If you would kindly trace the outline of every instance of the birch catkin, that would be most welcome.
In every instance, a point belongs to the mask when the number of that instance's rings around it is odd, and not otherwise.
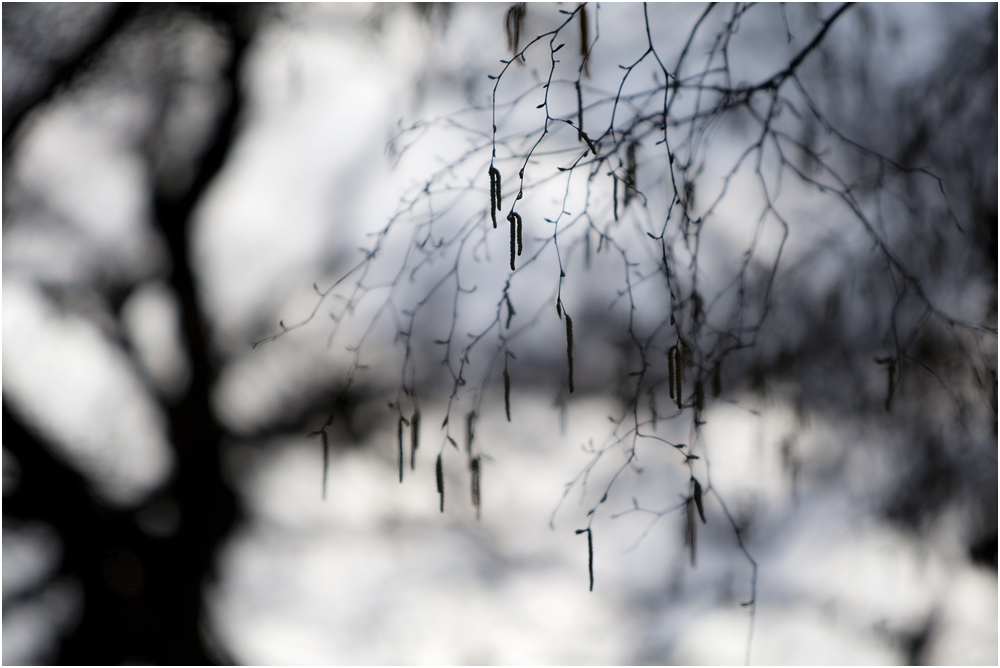
[[[510,267],[511,271],[515,271],[515,263],[516,247],[517,233],[515,215],[513,212],[508,217],[510,224]]]
[[[491,210],[495,211],[496,193],[496,178],[495,174],[496,172],[495,168],[491,165],[488,171],[490,180],[490,204]]]
[[[516,217],[517,229],[516,233],[517,239],[517,255],[520,256],[523,250],[522,227],[522,220],[519,214],[515,213],[514,216]]]
[[[490,183],[491,192],[490,190],[490,213],[494,230],[497,226],[496,216],[497,204],[497,194],[498,190],[497,183],[497,177],[499,173],[491,164],[489,169]]]
[[[577,97],[578,109],[578,140],[583,142],[583,111],[582,94],[580,82],[576,80],[575,85]]]
[[[693,498],[699,515],[702,522],[707,524],[705,517],[702,499],[702,487],[697,479],[692,479],[693,483]]]
[[[892,400],[895,387],[896,362],[894,359],[890,359],[888,363],[888,390],[885,405],[885,409],[887,412],[891,411]]]
[[[525,2],[515,3],[509,8],[505,18],[505,25],[508,47],[513,55],[517,55],[519,47],[521,31],[523,27],[526,10],[526,3]]]
[[[473,506],[476,509],[477,519],[479,519],[480,513],[480,459],[477,455],[470,463],[471,479],[471,494]]]
[[[496,209],[499,211],[502,205],[502,195],[501,174],[498,169],[494,168],[495,175],[496,181]]]
[[[323,458],[323,472],[321,497],[324,501],[326,499],[326,495],[329,461],[329,449],[328,438],[324,428],[318,432],[322,440]]]
[[[592,593],[594,582],[593,553],[592,531],[588,529],[587,531],[588,543],[588,567],[590,583],[589,589]]]
[[[623,205],[627,208],[634,193],[636,188],[636,166],[635,153],[637,142],[631,142],[628,147],[626,153],[627,162],[626,167],[625,189]]]
[[[615,222],[619,221],[618,220],[618,180],[616,176],[612,173],[613,183],[613,217]]]
[[[440,452],[437,457],[435,469],[437,490],[440,496],[440,512],[444,513],[444,489],[443,472],[442,457]]]
[[[658,418],[655,389],[651,386],[649,389],[649,405],[651,413],[651,424],[654,431],[656,430],[657,426]]]
[[[565,313],[567,340],[568,374],[568,385],[570,394],[574,392],[573,369],[573,329],[572,320],[568,313]]]
[[[510,402],[510,377],[506,367],[503,372],[504,386],[504,394],[505,408],[507,420],[509,422],[511,421]]]
[[[675,353],[675,347],[671,347],[667,352],[668,362],[668,377],[669,395],[671,399],[675,399],[676,373],[674,351]]]
[[[411,471],[415,470],[415,454],[419,446],[419,432],[420,414],[419,410],[416,410],[411,419],[411,452],[410,459]]]
[[[685,505],[686,522],[685,537],[685,544],[690,547],[691,566],[694,567],[696,563],[696,526],[694,520],[694,503],[693,498],[687,498]]]
[[[678,409],[683,409],[682,400],[682,361],[681,352],[678,346],[674,346],[675,389],[675,398],[677,402]]]
[[[404,465],[404,438],[403,434],[404,430],[404,419],[401,415],[398,421],[398,457],[399,479],[400,483],[403,483]]]
[[[475,411],[471,411],[467,414],[466,423],[466,446],[467,454],[471,457],[473,447],[474,433],[474,425],[476,417]]]

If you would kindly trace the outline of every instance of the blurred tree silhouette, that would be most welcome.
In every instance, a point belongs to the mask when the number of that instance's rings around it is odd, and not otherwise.
[[[205,141],[182,147],[180,160],[188,160],[189,178],[182,184],[162,173],[152,189],[153,219],[169,250],[169,283],[180,303],[184,346],[190,359],[190,381],[181,398],[165,403],[176,460],[174,475],[148,503],[154,514],[163,518],[164,531],[148,533],[136,523],[132,509],[111,507],[93,498],[79,472],[44,447],[45,434],[8,408],[6,391],[4,408],[5,446],[16,458],[20,472],[17,487],[5,500],[5,517],[44,521],[58,530],[64,548],[58,573],[76,578],[83,591],[82,617],[60,646],[56,662],[74,664],[111,664],[139,661],[172,664],[205,664],[226,658],[220,647],[209,653],[202,632],[202,586],[212,574],[214,551],[236,521],[235,497],[221,475],[220,448],[223,432],[208,402],[216,373],[188,253],[192,211],[229,157],[243,103],[237,80],[252,33],[255,9],[239,5],[171,6],[121,5],[92,20],[75,51],[58,54],[50,64],[39,58],[44,74],[34,88],[4,103],[4,163],[16,157],[19,134],[31,120],[31,112],[47,101],[72,94],[102,77],[125,78],[121,65],[136,40],[157,39],[165,46],[190,21],[206,22],[225,41],[230,54],[217,84],[226,93]],[[47,39],[69,10],[64,7],[9,5],[3,9],[5,48],[59,48]],[[156,79],[135,84],[153,88],[167,111],[182,82],[171,69],[177,63],[165,59]],[[170,160],[167,113],[147,136],[152,171]],[[113,313],[118,314],[132,285],[112,280],[90,287],[103,293]],[[9,191],[5,182],[5,234]]]
[[[754,395],[795,404],[803,421],[816,414],[882,434],[899,472],[883,499],[885,514],[920,533],[927,519],[954,505],[976,515],[971,557],[996,566],[996,322],[997,132],[996,13],[959,28],[935,68],[899,88],[864,45],[870,18],[865,6],[802,8],[709,5],[673,27],[660,6],[642,6],[641,23],[607,26],[602,6],[530,6],[511,6],[501,26],[510,52],[489,74],[491,98],[460,112],[404,128],[389,146],[393,158],[425,174],[402,196],[398,211],[334,284],[320,288],[313,313],[256,343],[270,342],[327,314],[334,320],[329,340],[353,356],[334,393],[317,391],[273,429],[316,430],[326,457],[338,418],[353,426],[358,405],[386,395],[397,432],[400,482],[418,457],[421,405],[446,405],[437,446],[437,490],[445,507],[443,458],[462,457],[477,510],[482,458],[475,420],[487,410],[518,419],[509,398],[532,383],[552,390],[558,407],[575,395],[615,390],[621,409],[586,469],[565,490],[586,495],[588,513],[577,529],[593,547],[609,498],[628,493],[649,448],[673,448],[686,479],[667,507],[633,497],[631,512],[662,518],[680,515],[693,567],[700,523],[725,522],[753,569],[743,601],[754,611],[756,565],[742,541],[753,517],[729,508],[712,481],[701,429],[713,405]],[[18,484],[5,498],[5,521],[42,521],[58,531],[64,551],[55,577],[73,577],[82,590],[81,617],[60,645],[55,661],[69,663],[205,663],[228,660],[205,627],[202,589],[213,580],[213,556],[240,514],[220,459],[226,432],[209,401],[222,361],[209,336],[203,299],[191,265],[192,214],[230,158],[247,104],[238,79],[267,8],[240,5],[122,6],[71,18],[66,7],[4,6],[5,62],[14,54],[35,69],[22,88],[4,93],[4,163],[14,164],[37,110],[104,85],[135,86],[156,110],[139,138],[150,179],[151,213],[168,258],[164,267],[92,277],[84,288],[101,296],[114,322],[139,281],[162,274],[176,296],[191,373],[183,391],[159,391],[175,456],[174,474],[137,508],[98,501],[78,465],[58,455],[46,430],[4,392],[5,449],[17,460]],[[226,55],[217,69],[200,62],[209,112],[185,122],[182,107],[193,77],[184,71],[184,34],[207,27]],[[639,48],[633,61],[614,63],[603,44],[623,38]],[[399,353],[398,387],[387,387],[367,370],[396,364],[385,345]],[[4,184],[4,234],[11,209],[27,206],[7,177]],[[134,54],[144,39],[160,46],[151,66]],[[446,154],[442,168],[428,175],[428,149]],[[796,444],[782,449],[789,471],[798,470]],[[49,583],[43,581],[12,603],[31,599]],[[59,41],[59,22],[76,21]]]

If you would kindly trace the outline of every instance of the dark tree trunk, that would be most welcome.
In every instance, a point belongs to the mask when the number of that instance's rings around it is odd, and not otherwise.
[[[231,43],[231,58],[224,77],[230,93],[188,192],[172,199],[155,193],[153,205],[155,221],[169,245],[172,267],[170,282],[181,304],[182,330],[193,373],[186,396],[169,408],[169,435],[176,455],[174,475],[155,498],[180,512],[175,531],[153,537],[139,528],[133,512],[104,506],[91,495],[83,477],[53,454],[37,432],[24,424],[4,406],[4,445],[16,456],[21,472],[16,491],[5,499],[5,515],[21,520],[39,520],[52,526],[60,535],[63,551],[60,573],[75,578],[82,586],[83,600],[80,620],[63,640],[55,661],[67,664],[204,664],[228,661],[220,649],[206,639],[202,588],[214,575],[215,553],[239,517],[235,496],[224,480],[220,457],[224,431],[211,410],[210,393],[217,374],[189,260],[192,212],[229,157],[243,100],[237,82],[250,36],[242,23],[247,8],[233,5],[205,5],[200,8],[223,29]],[[111,38],[101,33],[101,45]]]

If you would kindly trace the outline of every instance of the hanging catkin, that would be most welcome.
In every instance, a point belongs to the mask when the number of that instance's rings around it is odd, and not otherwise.
[[[474,436],[474,425],[476,417],[475,411],[471,411],[467,414],[466,421],[466,447],[467,453],[471,458]]]
[[[675,398],[677,402],[678,409],[682,409],[682,368],[683,368],[681,352],[678,346],[674,346],[675,387]]]
[[[497,194],[498,190],[497,183],[497,179],[499,172],[491,165],[489,169],[490,183],[491,192],[490,193],[490,212],[494,230],[497,226],[496,216],[497,204]]]
[[[685,506],[686,523],[685,534],[685,544],[690,547],[691,565],[693,568],[696,563],[696,527],[694,519],[694,499],[689,497],[686,501]]]
[[[442,457],[440,452],[437,457],[435,469],[437,490],[440,496],[440,512],[444,513],[444,487],[443,472]]]
[[[401,415],[398,421],[398,457],[399,479],[400,483],[403,483],[404,465],[404,438],[403,434],[404,430],[404,419]]]
[[[570,394],[574,392],[573,371],[573,329],[572,320],[568,313],[565,313],[567,340],[568,374],[568,385]]]
[[[578,107],[578,140],[583,142],[583,107],[581,86],[579,81],[575,81],[575,85]]]
[[[317,432],[313,432],[310,436],[320,436],[322,443],[323,469],[321,499],[326,500],[326,495],[329,461],[329,449],[328,438],[324,428]]]
[[[477,521],[480,516],[480,459],[477,455],[470,463],[471,479],[471,494],[473,506],[476,509]]]
[[[525,2],[515,3],[509,8],[505,18],[505,25],[508,48],[515,57],[518,54],[521,31],[524,25],[524,19],[526,11],[526,3]]]
[[[522,220],[519,214],[515,213],[517,228],[516,234],[517,238],[517,255],[520,256],[523,250],[522,227]]]
[[[707,523],[705,517],[702,500],[702,488],[698,480],[692,478],[693,484],[693,498],[700,518],[703,523]]]
[[[895,387],[896,359],[890,359],[888,363],[888,390],[885,405],[885,409],[887,412],[891,411],[892,400]]]
[[[651,413],[651,421],[652,429],[655,431],[657,427],[658,418],[655,389],[651,386],[649,389],[649,405]]]
[[[674,358],[675,347],[671,347],[667,352],[668,362],[668,377],[669,395],[671,399],[675,399],[676,373],[675,356]]]
[[[494,168],[495,175],[496,181],[496,209],[499,211],[502,205],[502,194],[501,175],[498,169]]]
[[[633,142],[627,147],[626,156],[627,161],[626,166],[625,189],[623,205],[627,208],[630,201],[636,189],[636,166],[635,153],[637,142]]]
[[[511,271],[515,271],[516,240],[517,235],[515,214],[513,212],[507,216],[510,223],[510,267]]]
[[[618,180],[616,176],[612,173],[613,183],[613,218],[616,223],[618,220]]]
[[[411,419],[411,454],[410,459],[411,471],[415,470],[415,454],[419,446],[419,433],[420,413],[418,408],[414,413]]]
[[[511,421],[510,402],[510,377],[506,367],[503,372],[504,386],[504,394],[505,408],[507,420],[509,422]]]
[[[593,553],[592,531],[588,529],[587,531],[588,541],[588,567],[590,583],[589,589],[592,593],[594,582]]]

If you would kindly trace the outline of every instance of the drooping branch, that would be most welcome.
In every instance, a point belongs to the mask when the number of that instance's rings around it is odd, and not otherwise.
[[[755,383],[754,374],[767,360],[777,295],[788,296],[787,241],[802,228],[785,193],[790,187],[813,198],[872,236],[875,262],[889,265],[884,273],[870,272],[895,298],[881,346],[890,346],[893,363],[889,391],[899,393],[899,366],[928,324],[923,317],[906,332],[895,332],[903,299],[916,299],[940,322],[981,342],[995,341],[995,328],[946,316],[920,288],[920,275],[900,261],[901,251],[880,228],[876,212],[894,193],[885,180],[929,177],[943,195],[942,181],[929,172],[906,168],[835,131],[801,84],[812,73],[804,66],[852,5],[848,2],[821,20],[805,47],[789,53],[788,61],[750,85],[734,84],[728,52],[751,5],[737,5],[726,15],[711,5],[700,13],[678,55],[654,40],[649,7],[644,7],[646,41],[603,89],[583,85],[583,63],[560,64],[583,8],[561,9],[552,29],[509,46],[515,53],[490,72],[491,100],[435,124],[468,139],[468,149],[404,194],[398,212],[375,236],[347,290],[334,286],[318,295],[317,312],[331,294],[343,301],[330,309],[337,326],[364,300],[378,301],[378,315],[348,347],[356,358],[347,377],[352,380],[377,318],[390,312],[404,351],[402,394],[414,397],[418,345],[441,346],[440,365],[425,365],[421,386],[450,387],[442,430],[449,441],[454,408],[468,400],[477,412],[490,391],[498,413],[511,417],[512,381],[522,378],[514,348],[545,320],[566,317],[568,376],[555,372],[561,398],[568,377],[570,390],[605,391],[580,371],[573,375],[574,336],[581,361],[594,329],[620,343],[626,352],[611,433],[586,449],[592,459],[568,487],[588,499],[588,525],[642,469],[637,463],[643,451],[671,446],[678,465],[688,467],[694,487],[686,498],[688,516],[727,523],[749,567],[750,636],[755,612],[757,566],[743,530],[711,480],[702,427],[712,406]],[[746,223],[749,239],[732,258],[707,257],[706,238],[731,218]],[[363,281],[391,243],[408,244],[388,285],[370,286]],[[448,336],[430,337],[426,321],[416,319],[436,295],[450,304]],[[619,272],[613,281],[587,286],[580,273],[591,270],[591,252]],[[827,130],[822,149],[796,138],[794,128],[812,123]],[[491,307],[459,340],[459,313],[485,302]],[[396,138],[404,154],[434,123],[420,122]],[[464,268],[471,264],[494,281],[489,289],[469,285]],[[508,202],[509,236],[494,233],[500,202]],[[648,509],[636,503],[635,510],[661,518],[676,516],[685,505]],[[663,423],[689,429],[684,443],[663,438]],[[587,50],[587,67],[597,74],[601,47],[596,37]],[[533,83],[517,78],[514,61],[538,66]],[[753,203],[724,213],[723,203],[748,194]],[[839,159],[859,151],[863,167],[853,171]],[[722,128],[734,142],[721,152],[713,149]],[[877,328],[884,303],[868,295]],[[531,313],[520,299],[541,296],[544,303]],[[728,262],[732,273],[719,277],[706,272]],[[606,313],[585,316],[578,302]],[[602,488],[591,498],[587,485],[596,478]],[[498,238],[504,251],[501,264],[493,259]],[[637,82],[644,73],[654,81],[648,88]],[[656,401],[657,393],[670,395],[672,402]],[[572,304],[575,323],[564,312]],[[404,303],[403,286],[413,289]]]

